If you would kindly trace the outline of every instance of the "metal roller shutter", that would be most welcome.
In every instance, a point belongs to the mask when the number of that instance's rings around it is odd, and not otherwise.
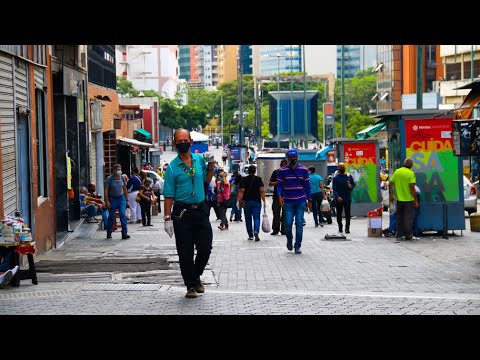
[[[13,63],[12,56],[0,51],[0,118],[1,126],[0,130],[1,136],[2,160],[3,196],[3,200],[4,214],[7,215],[13,214],[17,207],[17,191],[16,171],[15,128],[14,88],[13,83]]]
[[[44,85],[44,75],[45,73],[44,68],[40,68],[42,67],[35,66],[35,84],[37,88],[42,89],[43,89]]]

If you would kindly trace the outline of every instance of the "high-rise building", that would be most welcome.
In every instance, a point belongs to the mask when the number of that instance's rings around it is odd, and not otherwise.
[[[416,94],[417,80],[417,45],[377,45],[377,64],[374,70],[377,74],[377,92],[372,100],[377,101],[377,113],[402,109],[402,95],[404,101],[408,94]],[[439,45],[423,45],[422,93],[433,93],[435,81],[443,75],[443,66],[439,57]],[[427,104],[423,100],[424,104],[423,108],[427,108]]]
[[[116,46],[116,53],[121,56],[122,61],[117,63],[116,70],[116,75],[123,75],[127,80],[131,81],[134,87],[139,90],[154,90],[161,94],[167,94],[168,97],[173,98],[177,87],[179,71],[178,66],[178,45],[127,45],[122,47]]]
[[[252,59],[252,45],[240,45],[241,53],[241,57],[240,61],[242,65],[242,68],[243,74],[252,74],[253,72]]]
[[[179,61],[178,59],[179,67],[179,79],[183,79],[187,81],[189,81],[191,76],[190,71],[190,66],[191,62],[190,55],[190,45],[178,45],[179,49]]]
[[[343,45],[344,49],[344,74],[345,78],[353,78],[358,71],[363,70],[376,65],[376,54],[377,52],[376,45]],[[337,45],[337,78],[341,78],[341,69],[342,49],[342,45]]]
[[[252,54],[252,59],[253,61],[252,68],[254,75],[259,75],[263,76],[268,75],[273,75],[284,72],[298,72],[302,71],[302,54],[301,45],[256,45],[259,49],[253,49]],[[258,61],[258,65],[254,63]]]

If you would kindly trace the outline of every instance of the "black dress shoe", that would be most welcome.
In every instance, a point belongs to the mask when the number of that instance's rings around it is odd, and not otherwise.
[[[123,234],[125,235],[122,235],[122,239],[129,239],[130,237],[131,236],[127,234]]]
[[[276,233],[275,231],[270,234],[272,235],[278,235],[279,234],[278,230]]]

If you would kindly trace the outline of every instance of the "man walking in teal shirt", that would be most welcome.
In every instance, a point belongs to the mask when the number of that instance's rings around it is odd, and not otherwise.
[[[310,189],[312,201],[312,211],[315,224],[315,228],[319,226],[323,227],[323,215],[321,209],[321,204],[322,200],[326,200],[326,198],[323,183],[323,179],[320,175],[316,174],[316,170],[314,166],[310,166],[308,169],[310,174]]]

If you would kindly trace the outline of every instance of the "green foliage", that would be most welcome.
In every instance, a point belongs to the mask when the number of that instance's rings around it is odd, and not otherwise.
[[[354,78],[350,79],[345,79],[345,106],[359,110],[364,115],[370,115],[370,110],[375,109],[376,105],[375,103],[371,101],[376,92],[376,76],[372,71],[373,67],[368,69],[357,72]],[[340,108],[341,104],[341,79],[336,79],[335,90],[335,98],[336,108]]]
[[[197,128],[199,124],[203,127],[208,124],[207,113],[206,111],[195,106],[186,105],[179,110],[179,116],[184,127],[187,129]]]
[[[159,116],[161,125],[162,125],[176,129],[176,128],[183,127],[184,125],[179,115],[179,111],[176,105],[174,100],[167,98],[166,99],[162,98],[160,101],[160,111]]]
[[[116,79],[116,91],[120,94],[124,95],[125,96],[133,97],[138,96],[139,92],[139,91],[134,88],[132,82],[127,80],[126,79],[125,77],[121,76],[117,76]]]

